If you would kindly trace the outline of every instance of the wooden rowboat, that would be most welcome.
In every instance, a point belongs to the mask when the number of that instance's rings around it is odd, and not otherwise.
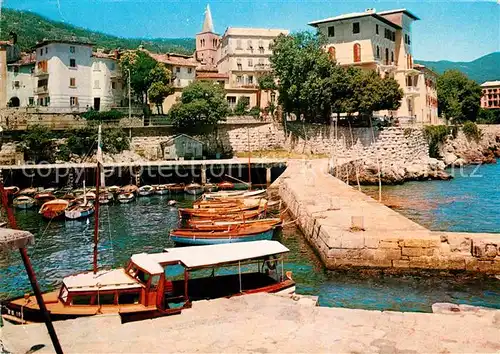
[[[64,212],[66,218],[72,220],[87,218],[93,214],[95,209],[93,203],[89,201],[85,203],[75,202],[67,208]]]
[[[135,194],[133,193],[120,193],[117,198],[118,201],[123,204],[129,203],[135,200]]]
[[[4,187],[4,189],[8,197],[16,196],[20,191],[20,188],[16,186],[11,186],[7,187]]]
[[[246,210],[248,208],[258,208],[261,204],[259,199],[218,199],[216,200],[198,200],[193,203],[193,208],[196,209],[223,208],[242,208]]]
[[[159,184],[161,185],[157,185],[153,186],[154,190],[154,193],[158,195],[164,195],[169,194],[169,191],[168,186],[170,185],[164,184]]]
[[[171,240],[178,244],[195,245],[208,245],[229,243],[268,240],[272,239],[275,229],[274,225],[266,224],[259,225],[255,224],[242,224],[235,228],[228,230],[182,229],[175,229],[170,232],[170,236]]]
[[[257,217],[261,217],[265,214],[266,210],[261,208],[254,210],[248,210],[239,212],[231,213],[222,213],[218,214],[210,213],[202,213],[201,211],[196,215],[184,214],[180,213],[180,217],[184,219],[201,218],[210,220],[227,221],[248,220],[253,219]]]
[[[32,188],[27,188],[23,189],[19,192],[19,196],[20,195],[26,196],[33,197],[39,192],[37,188],[34,188],[30,187]]]
[[[220,190],[227,190],[234,189],[234,183],[228,181],[225,181],[221,182],[217,185]]]
[[[137,193],[139,188],[135,185],[128,185],[121,188],[121,192],[126,193],[132,193],[136,194]]]
[[[203,188],[200,184],[196,183],[192,183],[188,185],[184,188],[185,192],[191,195],[200,195],[204,193],[204,189]]]
[[[182,183],[180,184],[169,184],[167,188],[168,188],[169,192],[174,193],[184,193],[185,187],[186,186]]]
[[[250,191],[222,191],[211,193],[205,193],[202,198],[208,200],[217,199],[232,199],[259,198],[265,196],[266,192],[265,188],[260,190]]]
[[[281,227],[282,221],[280,218],[268,218],[264,219],[245,220],[227,221],[213,220],[197,219],[193,219],[188,221],[189,227],[193,229],[206,230],[224,230],[233,229],[242,225],[267,225],[276,227]]]
[[[55,220],[64,219],[64,212],[69,205],[69,201],[61,199],[57,199],[50,201],[43,204],[39,211],[43,218],[49,220]]]
[[[142,197],[143,196],[149,196],[153,194],[154,194],[154,188],[150,185],[146,185],[138,188],[138,195]]]
[[[35,199],[38,205],[42,205],[47,202],[53,200],[57,199],[56,198],[52,193],[48,192],[43,192],[35,195],[34,199]]]
[[[246,204],[235,207],[231,207],[201,208],[183,208],[179,210],[181,217],[204,217],[221,216],[238,213],[245,211],[256,209],[260,209],[265,210],[267,206],[267,200],[263,199],[259,199],[261,200],[256,200],[251,203],[249,202]]]

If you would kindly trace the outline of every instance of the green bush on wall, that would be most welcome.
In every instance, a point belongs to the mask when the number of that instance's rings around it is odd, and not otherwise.
[[[452,128],[447,126],[441,125],[437,125],[435,126],[425,126],[424,131],[424,136],[427,141],[429,145],[429,156],[435,158],[439,157],[439,146],[445,142],[448,135],[452,134]]]
[[[473,140],[478,143],[482,136],[482,133],[479,127],[475,123],[470,121],[466,121],[462,126],[462,130],[464,134],[469,141]]]

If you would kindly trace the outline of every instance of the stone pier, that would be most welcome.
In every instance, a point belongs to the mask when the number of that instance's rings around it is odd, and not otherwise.
[[[327,173],[327,160],[312,161],[290,162],[286,171],[275,183],[279,188],[279,194],[306,237],[329,269],[344,267],[373,267],[390,268],[395,270],[424,269],[474,271],[492,274],[500,274],[500,234],[437,232],[433,232],[419,225]]]

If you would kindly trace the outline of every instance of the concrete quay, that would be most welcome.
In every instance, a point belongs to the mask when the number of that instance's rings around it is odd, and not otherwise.
[[[191,353],[327,353],[474,353],[491,353],[500,351],[500,311],[474,308],[464,311],[452,312],[440,307],[438,313],[404,313],[304,306],[292,300],[269,294],[254,294],[228,299],[194,302],[192,309],[183,311],[180,315],[120,325],[119,316],[99,316],[56,322],[55,327],[65,353],[161,353],[168,352]],[[1,337],[6,348],[14,353],[26,353],[35,346],[44,345],[37,353],[53,352],[44,324],[20,326],[6,324]]]
[[[373,267],[388,268],[398,271],[413,269],[427,269],[469,271],[491,274],[500,274],[500,234],[437,232],[430,231],[327,173],[327,160],[290,162],[285,172],[272,186],[279,188],[279,194],[308,240],[318,253],[328,269],[343,267]]]

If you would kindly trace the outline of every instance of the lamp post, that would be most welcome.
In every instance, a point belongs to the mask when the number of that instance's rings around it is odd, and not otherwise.
[[[129,68],[127,69],[128,73],[128,96],[129,120],[131,119],[131,73]]]
[[[42,315],[55,351],[58,354],[62,354],[63,352],[51,320],[50,315],[45,305],[29,256],[27,252],[26,246],[34,243],[34,236],[30,232],[19,230],[17,230],[17,224],[13,214],[12,210],[8,205],[8,198],[2,181],[0,181],[0,190],[2,203],[6,210],[11,229],[0,229],[0,252],[5,252],[17,249],[19,250],[20,254],[33,290],[41,313]]]

